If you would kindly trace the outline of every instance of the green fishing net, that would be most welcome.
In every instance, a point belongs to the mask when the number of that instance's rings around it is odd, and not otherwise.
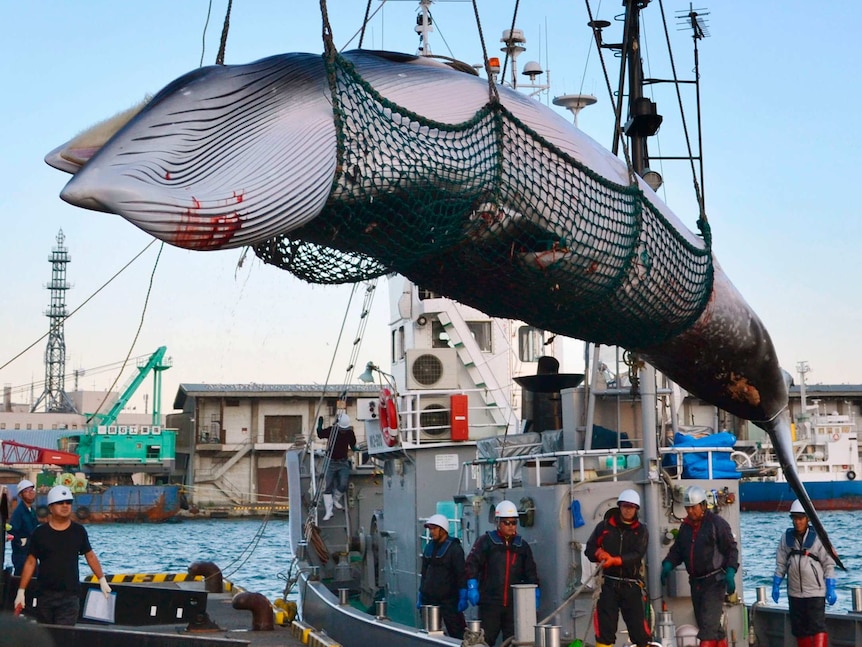
[[[625,340],[629,348],[646,348],[674,336],[691,325],[703,311],[712,290],[713,270],[708,229],[704,223],[704,249],[688,243],[635,186],[622,186],[602,178],[543,139],[494,100],[466,122],[454,125],[434,122],[385,100],[358,75],[349,61],[337,56],[331,65],[340,164],[331,196],[321,215],[304,227],[254,247],[257,256],[310,282],[331,284],[362,281],[394,271],[427,289],[472,306],[492,316],[519,319],[546,330],[576,338],[611,344]]]

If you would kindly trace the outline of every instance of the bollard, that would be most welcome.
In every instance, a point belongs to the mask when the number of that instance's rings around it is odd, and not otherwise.
[[[384,599],[382,600],[375,601],[375,614],[378,619],[385,619],[387,616],[387,601]]]
[[[441,632],[441,624],[440,607],[435,605],[421,605],[421,611],[422,625],[425,631],[429,633],[437,632]]]
[[[536,606],[535,602],[536,598],[535,589],[537,588],[535,584],[519,584],[511,586],[514,604],[514,639],[516,644],[528,644],[534,636],[534,628],[537,623],[536,610]]]
[[[862,613],[862,587],[852,587],[852,613]]]
[[[339,605],[347,605],[349,602],[349,588],[338,588]]]
[[[546,625],[535,625],[535,638],[534,647],[548,647],[545,643],[545,637],[546,639],[545,631]]]
[[[560,647],[560,638],[561,626],[557,625],[543,625],[544,633],[544,647]]]
[[[767,603],[767,588],[764,586],[757,586],[756,589],[756,603],[762,605]]]

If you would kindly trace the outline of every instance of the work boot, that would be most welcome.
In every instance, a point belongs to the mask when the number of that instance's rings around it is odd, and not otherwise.
[[[325,514],[322,521],[326,521],[332,518],[333,514],[333,496],[330,494],[325,494],[323,495],[325,510]]]
[[[810,637],[811,642],[809,643],[810,647],[828,647],[828,633],[822,632]]]
[[[701,640],[698,647],[720,647],[720,640]]]
[[[814,647],[814,636],[803,636],[796,638],[797,643],[797,647]]]
[[[344,493],[334,488],[333,495],[333,504],[335,509],[342,510],[343,506],[341,502],[342,496],[343,498]]]

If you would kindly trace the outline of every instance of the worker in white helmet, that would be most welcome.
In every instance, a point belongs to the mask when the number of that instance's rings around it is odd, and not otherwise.
[[[776,567],[773,578],[772,599],[778,603],[781,583],[787,575],[787,590],[790,614],[791,633],[796,637],[798,647],[827,647],[828,641],[825,620],[825,606],[837,603],[835,572],[835,560],[820,540],[815,531],[809,524],[807,513],[798,499],[791,504],[790,513],[793,527],[786,530],[779,544],[776,557]]]
[[[417,598],[417,608],[426,605],[438,606],[448,635],[459,640],[463,638],[466,624],[463,612],[468,606],[465,569],[465,555],[459,539],[449,535],[449,520],[444,514],[433,514],[424,525],[428,531],[430,538],[423,551],[422,557],[420,585]]]
[[[37,526],[38,522],[34,507],[36,495],[34,483],[24,478],[17,485],[18,502],[9,520],[11,540],[11,557],[14,571],[13,575],[20,575],[29,552],[28,543],[33,532]]]
[[[688,486],[683,495],[683,502],[687,515],[681,524],[677,535],[662,563],[661,580],[664,584],[675,567],[683,562],[689,575],[692,603],[701,647],[727,647],[727,638],[721,620],[724,609],[725,593],[732,594],[736,588],[735,580],[739,565],[739,551],[729,523],[723,518],[708,509],[706,492],[701,486]]]
[[[514,607],[511,588],[512,584],[536,584],[536,608],[540,603],[539,577],[530,546],[524,538],[516,533],[520,514],[512,501],[504,500],[495,507],[496,530],[488,531],[476,540],[466,561],[468,603],[479,606],[479,615],[487,644],[493,646],[502,631],[503,642],[514,635]]]
[[[48,521],[35,529],[29,543],[29,554],[25,562],[14,604],[16,614],[20,614],[26,606],[26,590],[39,563],[39,575],[37,582],[38,603],[35,608],[36,619],[42,624],[75,625],[78,619],[80,603],[78,556],[83,555],[98,580],[101,591],[107,599],[111,592],[100,563],[90,544],[87,531],[84,527],[71,519],[73,496],[68,487],[60,485],[51,489],[47,498],[50,515]]]
[[[325,510],[324,521],[331,519],[334,513],[332,508],[343,509],[342,498],[348,488],[350,471],[349,450],[355,450],[357,442],[350,418],[347,414],[342,412],[337,416],[336,423],[328,427],[323,428],[323,417],[318,417],[317,434],[320,439],[327,439],[327,453],[329,460],[325,475],[325,485],[323,497]]]
[[[651,631],[645,617],[646,592],[642,570],[643,561],[647,552],[649,537],[647,526],[638,519],[641,498],[636,490],[626,489],[619,494],[616,507],[609,510],[604,519],[597,524],[586,545],[585,553],[590,561],[602,563],[604,576],[600,596],[595,607],[596,647],[609,647],[615,644],[620,612],[628,630],[630,642],[641,647],[651,642]]]

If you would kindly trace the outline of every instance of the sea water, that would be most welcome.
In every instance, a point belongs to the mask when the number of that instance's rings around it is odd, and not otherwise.
[[[92,545],[107,573],[142,573],[185,572],[193,561],[211,561],[221,569],[225,578],[246,590],[261,593],[271,600],[281,596],[291,559],[288,543],[288,523],[285,518],[266,521],[258,519],[184,520],[179,523],[155,524],[100,524],[87,526]],[[766,586],[769,603],[778,542],[791,523],[787,513],[750,513],[741,514],[740,544],[745,603],[750,604],[756,600],[756,586]],[[858,538],[862,529],[862,512],[823,512],[821,518],[848,571],[837,571],[838,601],[829,611],[846,612],[852,609],[852,586],[862,586],[862,543]],[[778,606],[787,608],[786,589],[783,585]],[[91,572],[82,558],[80,570],[82,577]],[[7,564],[11,564],[7,545]]]
[[[756,586],[767,586],[767,601],[771,604],[772,579],[775,568],[775,559],[778,546],[791,522],[787,512],[765,513],[746,512],[741,514],[741,536],[737,538],[741,548],[745,604],[750,604],[756,601]],[[852,610],[852,587],[862,587],[862,543],[859,538],[862,528],[862,512],[856,511],[820,512],[821,520],[847,571],[836,570],[838,600],[835,605],[827,608],[828,612],[846,612]],[[787,608],[786,579],[782,584],[778,607]]]
[[[291,559],[289,547],[287,519],[281,517],[265,522],[261,519],[184,520],[178,523],[164,523],[156,524],[132,523],[86,524],[91,544],[107,574],[186,573],[190,564],[197,561],[214,562],[221,570],[224,578],[247,591],[261,593],[271,600],[282,596]],[[91,574],[90,568],[81,557],[79,570],[82,578]],[[9,545],[7,543],[6,562],[11,565]]]

